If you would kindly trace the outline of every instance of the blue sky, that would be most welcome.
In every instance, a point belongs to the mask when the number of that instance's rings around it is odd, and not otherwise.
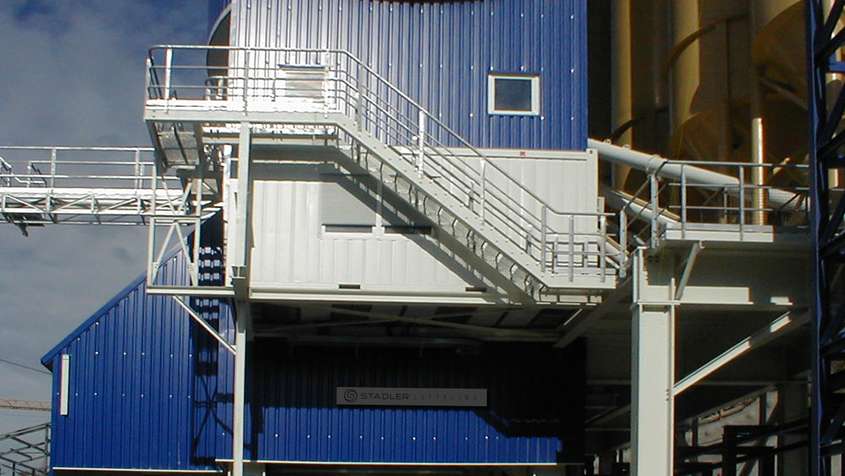
[[[203,43],[206,37],[207,0],[5,0],[0,3],[0,88],[0,145],[150,145],[142,119],[143,67],[147,47],[161,43]],[[144,270],[146,228],[55,226],[32,230],[26,239],[13,226],[0,226],[0,357],[40,368],[40,356]],[[0,398],[49,400],[49,377],[0,363]],[[0,433],[47,420],[47,414],[0,410]]]

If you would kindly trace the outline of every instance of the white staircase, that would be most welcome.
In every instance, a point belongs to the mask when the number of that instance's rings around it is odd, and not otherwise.
[[[436,225],[438,237],[497,277],[534,300],[554,300],[554,295],[588,289],[613,289],[626,258],[622,247],[614,244],[607,234],[608,215],[601,213],[569,213],[556,210],[392,84],[345,51],[228,48],[228,76],[215,78],[213,89],[198,87],[196,72],[206,70],[205,51],[199,47],[166,47],[150,50],[145,117],[161,144],[180,138],[162,124],[195,125],[195,130],[234,129],[238,123],[248,123],[263,133],[325,138],[325,146],[338,148],[346,158],[340,165],[356,173],[366,172]],[[308,75],[299,74],[294,81],[287,65],[295,65],[295,72],[307,67]],[[188,58],[200,51],[195,65],[188,60],[175,62],[173,58]],[[177,158],[192,157],[192,153],[179,152]]]

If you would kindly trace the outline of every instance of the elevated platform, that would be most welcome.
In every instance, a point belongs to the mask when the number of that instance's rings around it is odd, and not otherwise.
[[[232,139],[236,124],[238,128],[237,160],[237,194],[251,193],[249,165],[253,136],[283,141],[282,137],[321,143],[347,173],[368,176],[437,228],[436,240],[505,287],[508,301],[553,302],[567,294],[601,294],[614,288],[619,270],[625,267],[623,247],[613,246],[606,227],[610,216],[592,204],[589,211],[569,211],[555,207],[463,139],[416,102],[347,52],[335,50],[302,55],[306,64],[296,64],[296,80],[291,80],[289,66],[269,67],[240,66],[238,57],[270,55],[270,51],[228,47],[230,59],[229,76],[200,96],[192,70],[204,70],[204,65],[172,64],[173,51],[198,47],[161,47],[165,64],[159,66],[150,61],[144,114],[157,143],[201,144],[212,133]],[[238,226],[247,226],[249,212],[238,205],[232,216],[238,216]],[[361,287],[341,294],[384,299],[386,295],[369,295]],[[179,132],[169,132],[178,123],[188,136],[193,130],[193,139],[179,140]],[[168,163],[202,155],[180,151]],[[243,228],[233,236],[238,248],[247,245],[239,240],[247,233]],[[294,288],[274,291],[279,295],[302,288],[309,289],[308,282]],[[238,258],[231,265],[249,266]],[[297,51],[278,50],[296,57]]]

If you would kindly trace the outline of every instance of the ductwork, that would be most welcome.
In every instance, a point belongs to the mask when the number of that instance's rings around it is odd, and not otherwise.
[[[588,139],[588,147],[597,150],[600,158],[611,163],[627,166],[650,174],[654,173],[660,177],[680,181],[683,169],[683,174],[688,183],[701,187],[717,190],[724,188],[729,194],[738,195],[739,178],[734,177],[687,164],[678,164],[659,156],[645,153],[593,139]],[[768,189],[769,204],[779,207],[788,205],[795,202],[795,193],[777,189]]]

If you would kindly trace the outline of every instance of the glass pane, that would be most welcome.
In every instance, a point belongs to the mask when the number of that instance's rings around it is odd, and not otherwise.
[[[495,110],[500,111],[523,111],[530,112],[532,109],[532,99],[531,95],[532,89],[532,82],[530,78],[495,78]]]

